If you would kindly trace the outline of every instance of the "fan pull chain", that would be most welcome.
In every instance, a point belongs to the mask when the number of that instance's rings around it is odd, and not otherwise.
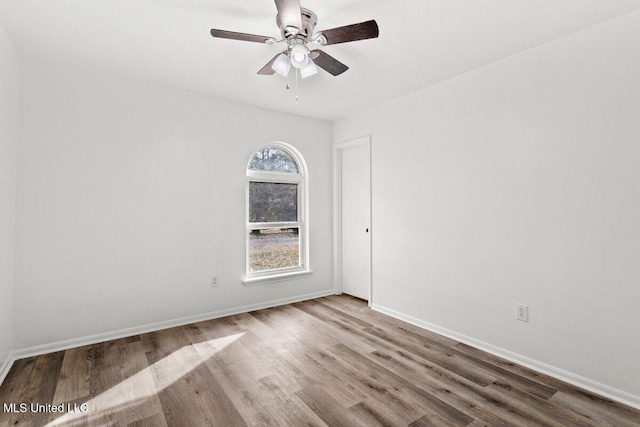
[[[295,83],[296,87],[295,92],[295,100],[298,101],[298,70],[296,67],[295,72]]]

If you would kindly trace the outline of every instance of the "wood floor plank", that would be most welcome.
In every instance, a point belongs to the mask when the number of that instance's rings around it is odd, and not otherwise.
[[[528,406],[517,398],[513,396],[496,389],[490,386],[483,389],[481,393],[486,400],[493,400],[500,403],[503,408],[511,413],[514,413],[527,420],[527,425],[547,426],[560,427],[567,426],[562,421],[555,420],[543,413],[538,412]]]
[[[460,424],[455,423],[450,420],[444,419],[436,415],[428,414],[409,424],[409,427],[455,427]]]
[[[363,331],[373,336],[390,344],[394,347],[401,348],[431,362],[439,365],[482,386],[485,386],[495,381],[496,377],[480,367],[476,366],[449,349],[443,352],[423,344],[417,345],[392,334],[385,330],[378,328],[368,328]]]
[[[185,378],[194,368],[200,365],[202,360],[191,346],[176,348],[172,345],[173,353],[159,352],[150,352],[146,354],[149,362],[150,368],[157,390],[157,394],[162,406],[166,421],[168,426],[208,425],[207,420],[194,399],[195,393]],[[172,338],[172,334],[163,334],[159,338],[173,344],[178,344]],[[157,353],[165,355],[160,358]]]
[[[359,426],[366,427],[367,425],[364,421],[359,419],[353,414],[349,412],[345,412],[341,404],[333,398],[322,388],[317,386],[313,386],[297,392],[296,395],[315,413],[329,426],[334,427],[357,427]]]
[[[223,351],[230,342],[234,342],[239,338],[241,338],[241,334],[232,334],[230,335],[217,330],[215,322],[200,322],[194,325],[196,328],[191,328],[185,331],[188,338],[193,342],[192,346],[200,355],[204,359],[211,359],[212,363],[222,366],[233,364],[237,357],[245,357],[242,355],[238,356],[238,352],[246,352],[244,348]]]
[[[351,337],[349,341],[346,341],[350,344],[354,341],[362,341],[367,343],[370,348],[387,350],[394,353],[399,347],[394,344],[367,332],[366,329],[352,328],[343,324],[345,331],[349,333]],[[494,377],[484,376],[478,376],[472,372],[467,372],[469,376],[470,376],[483,384],[490,384],[494,379]],[[394,330],[387,330],[387,334],[390,336],[394,336]],[[366,350],[361,352],[365,355]]]
[[[209,425],[204,415],[192,395],[184,379],[179,379],[170,386],[157,393],[161,402],[166,422],[168,426],[204,426]]]
[[[278,328],[279,330],[286,331],[298,340],[308,342],[319,348],[326,348],[335,345],[348,339],[344,332],[338,327],[330,323],[324,322],[293,307],[287,306],[283,306],[265,311],[257,312],[258,319],[264,322],[269,326]],[[373,349],[365,343],[355,342],[352,345],[361,346],[364,351],[370,351]]]
[[[389,411],[386,407],[382,407],[374,401],[365,400],[349,408],[349,411],[368,426],[375,426],[390,427],[407,424],[403,419],[397,416],[393,411]]]
[[[401,355],[404,353],[392,354],[376,351],[365,356],[395,373],[402,376],[409,381],[413,381],[417,385],[450,405],[475,418],[483,420],[491,425],[517,425],[526,421],[523,417],[517,417],[512,414],[502,414],[502,408],[499,402],[487,400],[473,390],[480,388],[476,384],[426,361],[417,361]]]
[[[459,343],[455,345],[455,349],[459,351],[484,361],[485,363],[489,363],[535,382],[545,385],[551,389],[558,390],[566,383],[552,377],[517,364],[463,343]]]
[[[503,393],[511,399],[515,399],[527,407],[528,411],[535,411],[536,416],[540,415],[538,419],[542,422],[547,422],[550,424],[558,422],[562,425],[568,425],[586,427],[595,425],[589,419],[579,414],[574,413],[565,409],[554,405],[550,405],[545,400],[527,393],[520,390],[516,386],[505,381],[498,380],[488,387],[489,391],[495,389],[505,392]],[[528,415],[535,419],[537,419],[529,412]]]
[[[482,368],[496,376],[498,378],[508,380],[510,383],[517,384],[518,388],[540,398],[547,399],[554,395],[557,391],[557,390],[539,382],[527,378],[513,372],[494,365],[474,356],[470,356],[457,353],[462,358],[467,360],[471,363]]]
[[[25,384],[23,384],[23,389],[18,402],[27,403],[45,404],[49,402],[53,399],[57,379],[59,375],[64,355],[63,352],[57,352],[44,355],[36,359]],[[48,421],[56,418],[58,415],[45,412],[35,412],[28,411],[24,413],[16,414],[9,419],[9,425],[17,426],[20,425],[33,425],[44,424]]]
[[[111,391],[120,395],[124,401],[129,402],[129,407],[126,414],[126,419],[129,424],[134,423],[140,420],[151,418],[158,413],[162,413],[162,406],[157,394],[158,390],[155,382],[142,344],[140,341],[125,340],[127,353],[123,356],[120,370],[123,380],[118,386],[118,390]]]
[[[339,319],[341,321],[355,327],[364,329],[365,328],[373,326],[372,324],[346,312],[335,308],[316,300],[309,300],[293,304],[291,305],[306,312],[305,308],[314,308],[319,312],[323,312],[331,318]],[[328,317],[324,316],[320,319],[324,321]]]
[[[305,426],[314,427],[323,427],[327,424],[307,406],[302,402],[298,396],[292,393],[285,392],[280,386],[278,377],[268,377],[262,378],[258,381],[268,389],[270,393],[278,397],[273,404],[266,407],[267,410],[278,423],[280,425],[292,427]]]
[[[17,360],[12,367],[4,381],[0,387],[0,404],[19,404],[23,402],[22,398],[31,373],[33,371],[37,358],[32,356],[31,358]],[[18,415],[12,412],[5,412],[3,407],[3,411],[0,414],[0,422],[2,422],[13,425]],[[13,418],[13,424],[11,422]]]
[[[452,346],[459,343],[452,339],[402,321],[368,308],[367,304],[365,301],[347,296],[329,296],[317,299],[319,303],[328,305],[335,308],[342,308],[342,310],[348,310],[349,314],[364,321],[381,328],[389,329],[390,331],[402,333],[404,331],[419,335],[447,346]],[[351,299],[345,306],[344,301],[348,301]]]
[[[53,400],[54,405],[75,400],[81,398],[89,396],[90,392],[90,374],[92,367],[92,346],[86,346],[72,349],[70,349],[64,352],[64,357],[57,383]],[[82,371],[79,373],[79,367],[83,367]]]
[[[327,350],[321,350],[310,350],[308,354],[314,359],[326,367],[326,369],[334,372],[341,378],[344,383],[357,390],[359,394],[363,395],[371,404],[386,408],[402,420],[402,425],[405,425],[424,414],[424,410],[416,406],[412,400],[399,389],[397,389],[378,378],[367,375],[367,373],[336,355]],[[339,402],[347,408],[347,402]]]
[[[318,383],[332,390],[332,395],[339,401],[344,403],[345,407],[350,407],[366,399],[367,395],[351,384],[334,369],[311,355],[318,350],[302,343],[291,343],[279,351],[282,357]]]
[[[280,387],[292,393],[302,388],[313,384],[303,372],[293,365],[288,363],[274,347],[270,341],[258,336],[251,329],[243,329],[246,322],[240,320],[233,316],[234,322],[239,329],[230,332],[242,331],[242,337],[235,342],[230,350],[243,348],[245,352],[244,359],[244,366],[251,366],[253,373],[253,377],[258,380],[264,377],[276,377],[279,379]],[[235,356],[234,361],[239,360]]]
[[[450,420],[453,425],[463,426],[468,424],[474,419],[461,411],[441,400],[432,394],[417,386],[413,383],[359,354],[345,345],[341,344],[332,348],[331,351],[351,363],[372,378],[378,378],[396,390],[400,389],[405,391],[406,394],[413,397],[419,411],[421,409],[427,412],[436,414],[443,419]]]
[[[635,422],[640,427],[640,410],[635,409],[623,404],[581,389],[565,383],[566,384],[559,389],[565,394],[571,397],[587,408],[593,408],[606,413],[614,415],[618,417]]]
[[[472,405],[477,407],[479,411],[477,416],[481,419],[491,421],[493,417],[498,417],[508,421],[508,423],[496,422],[496,425],[524,425],[528,426],[549,425],[555,425],[536,420],[535,416],[531,418],[528,407],[521,405],[511,397],[490,388],[481,386],[439,366],[424,360],[408,352],[398,351],[397,353],[403,361],[423,368],[424,372],[429,374],[429,378],[434,381],[447,392],[448,391],[457,396],[470,401]]]
[[[239,427],[247,425],[230,398],[205,364],[200,364],[185,377],[185,381],[192,392],[192,396],[200,410],[211,426],[218,426],[222,427],[231,426],[237,426]]]
[[[256,348],[261,345],[262,340],[251,331],[237,332],[227,332],[217,331],[218,338],[196,345],[196,348],[200,351],[203,344],[212,348],[215,353],[209,357],[213,363],[222,366],[227,366],[235,364],[240,360],[244,362],[245,374],[257,379],[263,376],[269,375],[271,371],[271,362],[268,358],[272,352],[265,352],[263,357],[256,355]]]
[[[591,405],[587,405],[583,402],[570,395],[560,391],[550,399],[551,403],[568,409],[580,415],[593,421],[595,425],[607,427],[636,427],[640,425],[640,421],[636,421],[631,419],[626,419],[618,414],[595,407]]]
[[[245,376],[242,367],[233,365],[223,366],[212,366],[210,362],[205,363],[230,400],[238,410],[242,417],[248,425],[265,425],[274,426],[278,424],[276,420],[267,408],[278,403],[278,397],[270,394],[268,388],[254,378]]]
[[[331,337],[327,340],[318,340],[309,335],[315,346],[325,348],[341,342],[350,342],[351,346],[358,349],[358,351],[367,352],[375,348],[365,341],[351,340],[351,331],[355,329],[361,329],[360,325],[353,326],[351,322],[345,321],[331,314],[310,305],[295,305],[293,312],[289,312],[289,316],[303,321],[309,326],[310,330],[315,336],[320,330],[325,337]]]
[[[589,426],[628,427],[640,425],[640,411],[434,333],[369,309],[365,301],[349,296],[330,296],[313,300],[211,320],[16,361],[0,388],[0,403],[86,404],[89,411],[61,414],[0,412],[0,426],[123,426],[128,427],[163,426],[359,426]]]
[[[128,424],[127,427],[162,427],[167,425],[165,419],[164,414],[160,413],[161,414],[155,414],[146,418],[133,422]]]
[[[123,380],[121,369],[127,354],[126,350],[127,344],[126,340],[120,339],[105,342],[92,347],[94,366],[90,375],[90,393],[92,399],[89,412],[85,414],[73,414],[62,417],[59,421],[66,419],[77,420],[85,420],[90,425],[127,425],[127,413],[122,410],[122,403],[118,402],[120,398],[118,387]]]

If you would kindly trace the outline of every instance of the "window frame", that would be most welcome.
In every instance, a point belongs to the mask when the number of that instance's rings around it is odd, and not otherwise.
[[[252,152],[246,165],[245,214],[245,275],[243,279],[244,285],[249,286],[297,278],[312,272],[309,263],[308,213],[308,177],[306,164],[300,153],[292,145],[279,141],[275,141],[262,145]],[[267,228],[298,228],[299,248],[299,257],[300,265],[293,267],[286,267],[255,272],[250,271],[250,260],[249,256],[250,244],[250,234],[251,230]],[[297,221],[279,222],[250,222],[250,182],[257,182],[291,184],[297,184]],[[268,147],[273,147],[282,150],[291,156],[298,168],[298,173],[257,170],[249,169],[249,163],[257,152]]]

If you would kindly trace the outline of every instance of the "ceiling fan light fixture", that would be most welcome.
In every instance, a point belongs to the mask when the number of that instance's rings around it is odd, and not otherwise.
[[[300,69],[300,74],[303,79],[310,76],[317,74],[318,72],[317,68],[312,60],[309,57],[308,61],[307,65],[306,65]]]
[[[272,65],[272,69],[279,74],[286,77],[290,71],[291,63],[289,57],[284,53],[279,55]]]
[[[256,73],[260,75],[270,75],[277,74],[288,76],[293,65],[297,80],[297,69],[301,70],[302,78],[317,74],[317,66],[332,75],[337,76],[347,71],[349,67],[319,49],[314,45],[332,45],[376,38],[379,36],[378,24],[373,20],[338,27],[315,32],[316,25],[318,21],[316,14],[308,9],[300,7],[300,0],[274,0],[277,11],[276,22],[282,38],[278,39],[272,37],[217,29],[213,28],[209,31],[213,37],[274,45],[278,43],[286,43],[286,51],[277,54]]]
[[[300,69],[307,65],[309,61],[308,53],[306,47],[300,44],[296,44],[291,50],[290,54],[291,60],[291,64],[295,67]]]

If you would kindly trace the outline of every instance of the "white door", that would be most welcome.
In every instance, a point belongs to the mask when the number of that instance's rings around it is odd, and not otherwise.
[[[340,150],[341,156],[341,222],[342,292],[370,301],[370,293],[371,251],[370,208],[370,146],[366,137],[366,143],[352,146],[348,146]]]

